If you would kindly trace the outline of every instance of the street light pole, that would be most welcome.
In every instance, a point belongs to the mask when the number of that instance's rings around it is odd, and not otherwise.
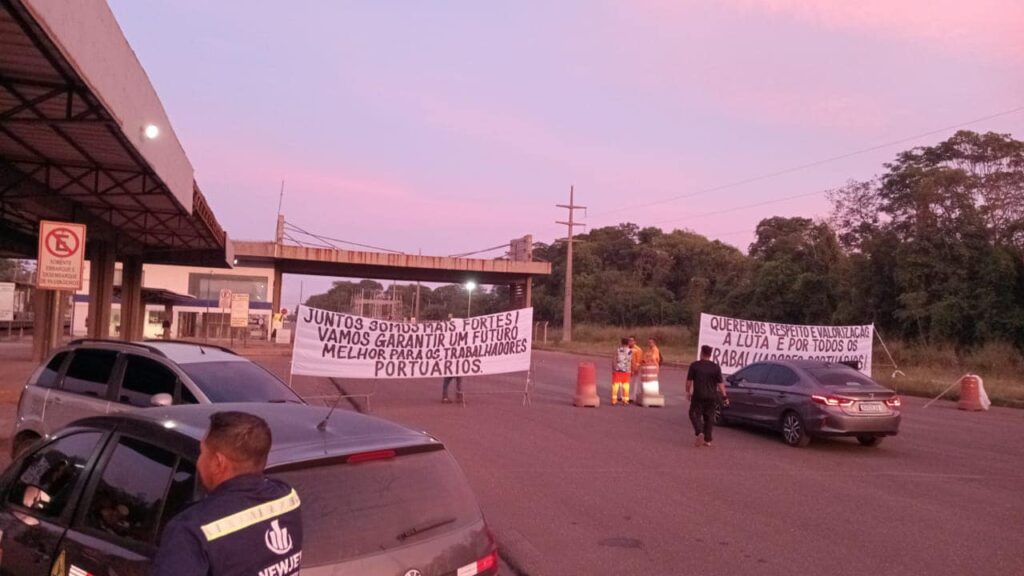
[[[467,303],[467,318],[471,317],[471,303],[472,293],[476,286],[475,282],[471,280],[471,281],[466,282],[465,287],[467,291],[468,296]]]

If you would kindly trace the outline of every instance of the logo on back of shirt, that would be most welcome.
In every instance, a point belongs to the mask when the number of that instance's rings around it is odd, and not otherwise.
[[[265,543],[269,550],[276,554],[281,555],[288,553],[293,547],[293,543],[286,528],[280,528],[278,520],[274,520],[265,535]]]

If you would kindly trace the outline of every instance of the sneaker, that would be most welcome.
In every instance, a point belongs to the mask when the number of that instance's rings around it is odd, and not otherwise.
[[[694,447],[700,447],[706,444],[703,440],[703,434],[698,434],[695,439]]]
[[[450,403],[452,402],[450,398],[446,396],[442,398],[442,403]]]
[[[708,447],[712,447],[712,443],[709,441],[703,443],[703,446]]]

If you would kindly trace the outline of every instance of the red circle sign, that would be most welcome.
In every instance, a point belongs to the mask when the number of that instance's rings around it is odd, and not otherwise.
[[[68,228],[62,227],[58,227],[50,231],[45,238],[45,245],[46,249],[51,255],[61,258],[66,258],[72,256],[79,250],[80,244],[80,239],[74,231]]]

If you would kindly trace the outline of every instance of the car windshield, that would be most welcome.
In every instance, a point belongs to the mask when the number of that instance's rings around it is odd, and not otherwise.
[[[877,387],[879,385],[869,378],[858,372],[852,369],[842,368],[821,368],[808,370],[822,385],[830,387]]]
[[[301,398],[278,379],[261,367],[251,362],[246,361],[214,362],[192,363],[180,365],[183,370],[210,400],[215,403],[232,402],[287,402],[302,403]]]
[[[474,496],[453,458],[445,450],[433,450],[386,459],[350,464],[337,464],[287,471],[272,475],[290,484],[302,499],[303,524],[317,529],[305,531],[303,542],[303,568],[336,563],[369,553],[383,551],[449,532],[480,520],[481,515]]]

